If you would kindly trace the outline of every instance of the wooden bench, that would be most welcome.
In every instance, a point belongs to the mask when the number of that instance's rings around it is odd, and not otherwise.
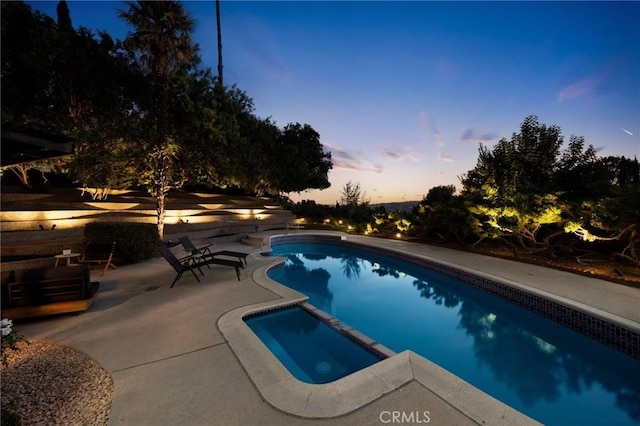
[[[37,268],[2,272],[2,318],[17,319],[83,311],[89,308],[97,296],[99,283],[90,281],[90,267],[86,265],[76,265],[65,267],[57,267]]]

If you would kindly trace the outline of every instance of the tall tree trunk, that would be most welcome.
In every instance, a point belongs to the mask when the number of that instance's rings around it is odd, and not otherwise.
[[[155,167],[156,169],[155,196],[156,200],[157,226],[160,239],[162,239],[164,231],[165,207],[166,196],[170,188],[170,176],[168,176],[168,159],[165,151],[167,142],[168,126],[168,107],[169,81],[167,73],[161,73],[160,102],[158,114],[157,132],[158,136],[156,143],[156,152],[158,156]]]
[[[167,159],[164,151],[161,147],[157,147],[158,156],[156,160],[156,171],[154,196],[156,200],[156,211],[158,232],[160,239],[163,239],[164,229],[164,225],[166,210],[165,206],[166,202],[166,197],[169,190],[169,176],[167,176]]]
[[[19,178],[21,183],[28,188],[31,188],[31,186],[28,179],[28,172],[29,168],[23,164],[17,164],[9,169]]]
[[[166,195],[162,189],[158,188],[156,195],[155,193],[156,199],[157,221],[157,227],[159,236],[162,241],[163,237],[164,231],[165,207]]]
[[[220,9],[220,0],[216,0],[216,8],[217,30],[218,56],[218,77],[220,86],[223,87],[223,76],[222,53],[222,37],[221,32]]]

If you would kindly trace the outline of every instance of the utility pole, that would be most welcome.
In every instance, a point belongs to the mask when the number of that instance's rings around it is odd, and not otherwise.
[[[223,76],[222,53],[222,37],[221,33],[220,12],[220,0],[216,0],[216,7],[217,29],[218,53],[218,76],[220,87],[223,87]]]

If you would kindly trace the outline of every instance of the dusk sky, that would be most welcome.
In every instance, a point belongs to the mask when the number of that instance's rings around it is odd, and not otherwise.
[[[225,1],[221,2],[224,78],[226,86],[234,83],[254,100],[257,116],[272,118],[280,128],[291,122],[307,123],[319,132],[322,144],[331,151],[334,167],[329,176],[331,189],[289,195],[293,200],[310,199],[333,205],[347,182],[358,183],[372,203],[421,200],[432,186],[453,184],[459,187],[459,176],[476,166],[479,142],[492,147],[500,138],[511,138],[527,115],[538,115],[540,123],[560,125],[566,144],[572,134],[580,135],[599,149],[599,155],[640,156],[640,2],[405,2],[331,1],[321,2]],[[122,40],[131,29],[118,19],[115,10],[127,8],[122,2],[68,1],[73,26],[105,31]],[[217,72],[215,1],[184,2],[197,24],[194,40],[199,44],[205,65]],[[56,1],[27,3],[55,18]]]

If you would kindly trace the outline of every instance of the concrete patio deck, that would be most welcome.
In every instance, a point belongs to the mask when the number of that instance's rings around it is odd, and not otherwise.
[[[224,243],[215,248],[253,252],[239,282],[231,268],[213,266],[199,284],[192,276],[185,275],[173,289],[169,288],[175,273],[168,263],[160,258],[110,271],[104,277],[94,276],[101,284],[100,295],[89,311],[76,316],[62,316],[18,324],[17,328],[27,339],[63,344],[85,352],[111,373],[116,387],[109,425],[239,425],[249,424],[272,425],[325,425],[386,424],[393,412],[413,413],[418,423],[426,423],[423,412],[428,412],[429,423],[439,425],[482,424],[483,419],[492,419],[486,424],[513,424],[514,419],[498,405],[480,407],[472,416],[460,401],[472,406],[486,403],[482,396],[477,400],[472,387],[461,385],[447,396],[424,385],[425,380],[409,380],[392,390],[352,411],[328,418],[306,418],[271,404],[263,396],[260,379],[250,375],[250,370],[261,367],[243,365],[237,344],[231,344],[221,329],[229,325],[228,314],[239,308],[279,301],[283,296],[255,280],[275,260],[259,256],[261,249],[235,243]],[[355,236],[347,236],[356,241],[414,253],[461,266],[472,271],[480,271],[553,296],[623,323],[640,333],[640,289],[535,266],[430,246]],[[528,423],[529,419],[517,417],[518,423]]]

